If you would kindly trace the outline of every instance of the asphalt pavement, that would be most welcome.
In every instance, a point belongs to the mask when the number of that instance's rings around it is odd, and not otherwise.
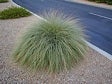
[[[70,2],[62,0],[13,0],[15,3],[29,10],[34,13],[36,13],[36,14],[41,16],[43,12],[51,10],[57,10],[66,14],[74,17],[79,19],[81,23],[85,28],[86,29],[85,33],[89,36],[89,40],[88,41],[99,48],[103,50],[112,55],[112,10],[101,8],[96,7],[88,5],[78,3]]]

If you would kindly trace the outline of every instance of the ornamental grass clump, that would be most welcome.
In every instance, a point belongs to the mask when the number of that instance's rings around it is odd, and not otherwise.
[[[51,73],[55,72],[59,72],[65,70],[67,70],[71,68],[81,60],[85,54],[87,47],[85,41],[85,35],[82,28],[78,25],[77,21],[70,17],[65,16],[64,14],[60,14],[56,12],[51,12],[46,14],[45,13],[44,17],[46,20],[41,19],[34,25],[22,36],[21,41],[17,47],[16,48],[13,54],[15,61],[20,64],[26,66],[32,70],[43,70]]]

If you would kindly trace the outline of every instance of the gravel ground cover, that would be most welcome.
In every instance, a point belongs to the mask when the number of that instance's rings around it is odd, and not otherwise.
[[[85,54],[85,59],[77,66],[71,69],[70,71],[64,72],[57,74],[49,74],[39,71],[41,72],[32,73],[34,72],[27,70],[29,69],[24,69],[19,66],[11,60],[11,53],[15,43],[18,38],[17,37],[21,35],[21,32],[25,31],[31,24],[37,21],[38,23],[38,18],[37,18],[34,16],[29,16],[31,17],[27,17],[18,19],[0,20],[0,84],[112,84],[112,61],[111,61],[103,56],[97,52],[90,48],[87,54],[86,56]],[[5,8],[12,5],[9,1],[8,3],[4,3],[4,5],[1,5],[0,3],[0,8],[4,8],[3,9]],[[1,11],[2,9],[0,9]]]

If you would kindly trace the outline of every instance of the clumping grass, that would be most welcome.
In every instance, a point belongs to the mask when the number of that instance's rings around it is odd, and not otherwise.
[[[0,0],[0,3],[4,3],[9,1],[8,0]]]
[[[12,19],[17,18],[30,16],[31,14],[23,8],[17,7],[9,7],[9,8],[4,10],[0,12],[0,19]]]
[[[86,36],[85,35],[83,29],[78,25],[77,20],[74,19],[70,17],[68,17],[63,14],[61,14],[57,12],[49,12],[44,15],[44,18],[47,20],[40,20],[27,31],[26,32],[22,37],[19,43],[14,50],[13,57],[14,55],[14,59],[18,64],[27,66],[28,67],[32,70],[44,70],[51,73],[55,72],[59,72],[61,71],[70,69],[82,59],[85,54],[87,50],[87,46],[84,40]]]

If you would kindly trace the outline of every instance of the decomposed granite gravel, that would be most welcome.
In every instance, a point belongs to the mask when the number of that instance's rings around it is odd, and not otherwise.
[[[11,54],[14,44],[17,39],[17,37],[21,34],[19,33],[26,30],[32,23],[37,21],[38,23],[38,18],[37,18],[34,16],[29,16],[31,17],[27,17],[18,19],[0,20],[0,84],[112,84],[112,61],[111,61],[100,54],[94,50],[90,48],[87,54],[86,56],[85,54],[85,59],[77,66],[73,68],[67,72],[62,72],[59,74],[47,74],[43,72],[38,72],[34,73],[32,72],[22,68],[16,64],[11,60]],[[0,4],[0,9],[1,7],[3,8],[8,6],[5,6],[11,4],[9,1],[8,3],[4,3],[4,5],[1,5]]]

